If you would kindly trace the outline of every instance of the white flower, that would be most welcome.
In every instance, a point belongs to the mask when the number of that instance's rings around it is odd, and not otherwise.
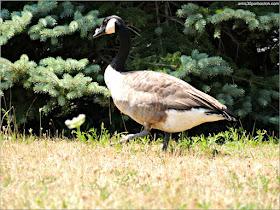
[[[86,116],[85,114],[81,114],[77,117],[75,117],[71,120],[66,120],[65,123],[68,128],[71,129],[80,127],[85,121]]]
[[[31,127],[29,130],[29,133],[32,133],[33,129]]]

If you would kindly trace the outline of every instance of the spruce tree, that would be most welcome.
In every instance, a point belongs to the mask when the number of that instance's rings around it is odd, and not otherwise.
[[[279,106],[279,74],[277,70],[280,67],[276,65],[264,70],[266,74],[259,75],[257,71],[241,65],[228,58],[232,65],[232,69],[220,63],[221,58],[213,57],[209,58],[203,53],[196,57],[197,51],[193,50],[192,56],[182,57],[183,70],[188,72],[188,74],[196,75],[203,79],[208,79],[219,74],[230,75],[227,77],[223,75],[222,82],[214,82],[212,88],[220,88],[212,91],[220,102],[234,107],[236,114],[242,118],[248,117],[266,124],[272,124],[276,130],[279,125],[279,113],[277,110]],[[224,7],[217,10],[213,4],[209,9],[192,3],[183,5],[177,12],[178,17],[185,18],[184,29],[184,33],[188,36],[194,36],[197,41],[207,34],[207,36],[219,40],[220,45],[228,35],[238,45],[245,45],[249,42],[254,51],[267,51],[271,60],[275,60],[275,56],[278,56],[279,40],[275,38],[274,33],[278,33],[279,29],[279,13],[274,12],[270,12],[260,15],[251,11],[243,9],[235,9]],[[264,39],[266,36],[270,39],[266,47],[258,45],[259,39]],[[244,44],[241,33],[246,33],[247,39]],[[234,59],[238,60],[238,48]],[[205,85],[201,84],[202,90]],[[212,65],[219,65],[213,68]],[[198,61],[198,57],[203,57]]]
[[[99,65],[95,64],[89,64],[89,60],[85,58],[79,60],[70,58],[64,59],[60,57],[49,57],[40,59],[37,63],[29,59],[28,54],[22,54],[18,61],[12,62],[6,58],[1,57],[0,63],[1,67],[1,88],[0,93],[3,98],[8,97],[12,98],[15,92],[30,92],[35,97],[40,101],[26,107],[21,101],[14,102],[16,121],[18,125],[33,119],[37,114],[40,105],[43,113],[47,115],[51,111],[59,106],[63,112],[68,113],[74,106],[70,104],[75,99],[87,96],[100,95],[107,98],[111,95],[105,86],[99,85],[99,81],[103,82],[103,77],[99,75],[101,69]],[[9,13],[7,9],[2,10],[1,15],[1,36],[0,41],[2,46],[8,43],[13,37],[22,33],[27,33],[31,40],[40,40],[40,42],[46,42],[49,38],[51,45],[58,48],[61,42],[60,37],[68,36],[76,32],[83,38],[87,37],[89,32],[93,31],[103,19],[97,17],[98,11],[93,9],[84,15],[82,13],[84,6],[75,6],[70,2],[65,2],[61,3],[50,1],[41,1],[35,4],[25,5],[22,11]],[[59,25],[59,21],[65,18],[74,18],[68,25]],[[44,97],[40,98],[40,93],[49,96],[48,100]],[[26,90],[18,90],[19,86]],[[99,98],[95,101],[102,101]],[[10,88],[12,92],[8,91]]]

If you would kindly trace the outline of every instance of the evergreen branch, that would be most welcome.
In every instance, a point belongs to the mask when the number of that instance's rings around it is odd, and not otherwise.
[[[52,4],[49,6],[45,8],[48,9],[48,8],[56,6],[56,3]]]
[[[140,34],[133,29],[131,28],[133,27],[127,26],[128,29],[132,31],[137,35],[140,37],[141,37],[141,34]]]
[[[232,41],[236,43],[238,47],[237,47],[239,51],[240,44],[236,38],[235,40],[235,38],[229,31],[228,33],[229,29],[230,28],[224,27],[224,28],[228,30],[221,30],[228,35],[232,40]],[[241,46],[243,51],[248,53],[248,51],[245,47]],[[238,51],[237,52],[238,54]],[[237,57],[237,54],[236,55]]]
[[[57,3],[56,2],[46,7],[45,9],[48,9],[52,7],[56,6]],[[40,8],[41,11],[43,9],[41,8],[43,5],[43,0]]]
[[[39,2],[41,3],[39,9],[40,12],[42,10],[43,2],[43,1]]]
[[[185,26],[184,22],[181,21],[175,18],[168,16],[164,14],[161,14],[158,16],[167,18],[175,22],[180,24],[181,26]]]
[[[14,25],[19,26],[21,25],[17,23],[4,23],[7,25],[12,25],[10,26]]]
[[[237,14],[240,14],[240,16],[248,17],[253,18],[255,18],[255,16],[251,15],[247,15],[243,13],[239,12],[239,13],[237,11]]]
[[[269,103],[267,104],[279,114],[279,110],[277,109]]]
[[[46,72],[44,73],[47,75],[54,81],[58,84],[60,83],[48,73]]]
[[[31,12],[29,16],[27,15],[23,20],[24,22],[30,15],[32,18],[32,16]]]
[[[6,65],[11,67],[18,72],[21,72],[19,70],[12,65],[11,65],[7,63],[2,60],[0,60],[0,62]]]
[[[32,81],[37,82],[43,83],[47,83],[49,81],[45,80],[39,80],[41,79],[32,78]]]
[[[265,86],[275,87],[279,88],[278,87],[277,85],[272,85],[259,82],[251,80],[250,80],[240,77],[233,75],[230,76],[233,78],[235,78],[241,80],[246,81],[251,84],[252,83],[253,83]]]
[[[143,64],[148,64],[158,66],[164,66],[173,68],[177,68],[179,66],[177,65],[170,65],[162,63],[158,63],[148,62],[143,62]]]
[[[64,79],[68,81],[69,83],[72,82],[72,81],[68,79],[69,78],[65,76]]]
[[[73,84],[75,87],[77,84],[77,82],[78,84],[83,77],[83,75],[78,75],[80,76],[74,79],[76,80]],[[76,76],[77,76],[77,75],[76,74]]]
[[[208,64],[217,63],[215,62],[220,62],[222,60],[215,60],[213,61],[209,61]]]

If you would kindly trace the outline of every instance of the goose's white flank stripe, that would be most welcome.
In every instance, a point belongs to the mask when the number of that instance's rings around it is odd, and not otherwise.
[[[201,108],[192,108],[192,109],[184,111],[171,109],[166,111],[167,117],[165,122],[161,122],[156,125],[155,129],[163,130],[170,133],[179,132],[190,129],[196,126],[206,122],[210,122],[215,121],[224,120],[224,118],[220,116],[212,114],[206,114],[205,112],[209,111],[209,110]]]

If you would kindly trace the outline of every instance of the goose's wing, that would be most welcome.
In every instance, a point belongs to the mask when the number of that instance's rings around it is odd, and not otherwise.
[[[212,97],[196,89],[187,83],[181,80],[170,75],[165,74],[157,72],[147,71],[135,71],[127,74],[124,79],[125,83],[129,86],[129,88],[135,90],[135,97],[137,97],[137,94],[143,92],[148,93],[158,98],[158,102],[160,103],[168,109],[183,110],[188,110],[192,108],[204,108],[215,111],[224,110],[228,108],[222,104],[218,101]]]

